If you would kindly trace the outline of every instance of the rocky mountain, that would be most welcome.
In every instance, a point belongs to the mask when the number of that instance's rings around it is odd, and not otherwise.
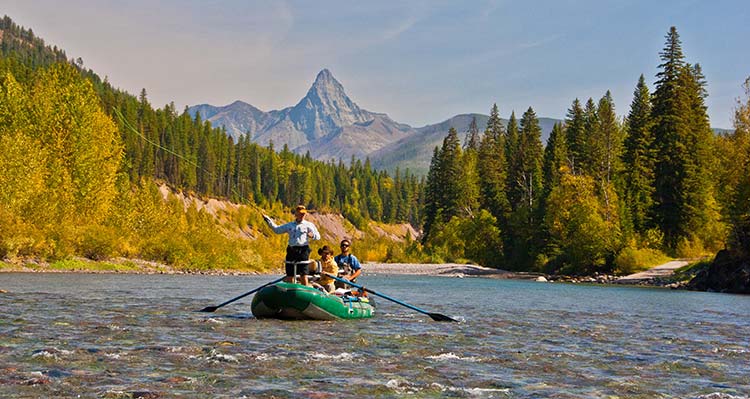
[[[249,104],[239,101],[220,107],[204,104],[191,107],[187,110],[193,117],[197,114],[216,125],[224,126],[228,134],[236,139],[242,135],[249,135],[253,141],[265,146],[273,142],[276,149],[286,145],[293,151],[300,153],[310,152],[314,158],[322,160],[349,160],[352,156],[363,159],[373,152],[414,132],[410,126],[395,122],[385,114],[372,112],[362,109],[346,95],[344,88],[333,76],[329,70],[324,69],[317,76],[313,84],[306,94],[295,106],[268,112],[261,111]]]
[[[187,110],[194,118],[197,113],[216,126],[224,126],[228,134],[236,139],[243,135],[249,135],[253,141],[266,146],[272,142],[277,149],[286,144],[292,151],[303,154],[309,151],[312,157],[319,160],[349,161],[353,157],[364,160],[369,157],[374,168],[392,171],[398,168],[418,174],[426,174],[434,147],[439,145],[452,126],[464,136],[472,119],[476,117],[480,132],[486,126],[488,115],[468,114],[458,115],[439,123],[418,128],[396,122],[385,114],[368,111],[361,108],[346,95],[343,85],[333,77],[329,70],[324,69],[318,75],[307,93],[295,106],[266,112],[239,100],[225,106],[216,106],[204,104],[191,107]],[[556,120],[547,118],[540,118],[544,143]]]

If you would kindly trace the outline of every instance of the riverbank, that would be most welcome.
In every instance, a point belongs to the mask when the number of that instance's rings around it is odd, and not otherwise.
[[[504,278],[519,278],[519,274],[504,270],[484,267],[478,265],[449,263],[445,264],[427,264],[393,263],[367,263],[362,265],[367,274],[378,275],[396,274],[403,275],[421,275],[451,277],[481,277]]]
[[[161,263],[134,259],[117,258],[106,261],[94,261],[83,258],[73,258],[73,259],[51,262],[32,260],[26,260],[22,262],[0,262],[0,272],[59,273],[117,273],[140,274],[189,274],[222,275],[267,275],[280,274],[284,271],[280,268],[276,270],[191,270],[177,269]],[[532,278],[529,275],[468,264],[457,264],[453,263],[443,264],[382,263],[364,263],[363,267],[367,274],[378,275],[396,274],[403,275],[416,275],[454,277]]]
[[[667,286],[671,288],[682,288],[683,284],[674,283],[668,279],[676,268],[674,262],[667,265],[660,265],[645,273],[649,278],[632,278],[637,275],[620,277],[604,274],[596,274],[592,276],[577,276],[547,275],[539,273],[515,272],[469,264],[449,263],[435,264],[393,263],[364,263],[363,267],[367,275],[415,275],[457,278],[472,277],[533,280],[541,282],[555,282],[593,284],[623,284],[658,286]],[[94,261],[83,258],[74,258],[69,260],[57,261],[52,263],[29,260],[14,263],[0,262],[0,272],[43,273],[103,273],[126,274],[170,274],[209,275],[283,275],[283,269],[255,270],[193,270],[177,269],[161,263],[134,259],[117,258],[106,261]],[[654,270],[658,272],[658,278],[650,278]]]

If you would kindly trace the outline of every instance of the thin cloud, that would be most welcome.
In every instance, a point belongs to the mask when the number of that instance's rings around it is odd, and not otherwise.
[[[422,16],[420,15],[410,15],[406,20],[402,21],[395,27],[385,31],[383,33],[378,41],[376,41],[380,43],[396,39],[404,33],[408,31],[421,20]]]
[[[517,48],[519,50],[523,50],[543,46],[552,42],[556,41],[563,36],[560,34],[555,34],[544,38],[531,42],[518,45]]]

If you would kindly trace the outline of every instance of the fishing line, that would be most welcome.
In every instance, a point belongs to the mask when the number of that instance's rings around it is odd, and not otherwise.
[[[213,177],[215,177],[212,173],[191,160],[186,158],[172,150],[152,141],[144,135],[138,130],[133,127],[124,117],[117,107],[113,107],[113,109],[124,126],[129,129],[150,144],[167,152],[171,154],[200,169],[209,174]]]
[[[175,156],[180,159],[210,175],[215,181],[217,177],[215,174],[203,167],[202,167],[195,162],[170,149],[163,146],[162,145],[151,140],[130,124],[117,107],[113,107],[113,110],[122,124],[128,129],[140,137],[148,143],[166,152]],[[230,190],[243,202],[242,196],[236,191],[236,187],[234,187]],[[255,204],[250,204],[262,213],[262,210]]]

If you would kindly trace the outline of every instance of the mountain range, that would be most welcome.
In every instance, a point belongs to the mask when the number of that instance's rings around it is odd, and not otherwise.
[[[387,114],[368,111],[360,107],[346,95],[343,85],[335,79],[328,69],[322,69],[307,93],[296,105],[282,109],[266,112],[242,101],[237,101],[225,106],[216,106],[205,104],[189,107],[188,112],[194,117],[198,114],[216,126],[223,126],[228,134],[236,140],[244,134],[260,145],[267,146],[271,143],[278,149],[285,145],[292,151],[303,154],[307,152],[315,159],[326,161],[342,160],[348,163],[352,157],[363,160],[369,158],[374,168],[392,171],[398,168],[420,175],[426,175],[435,146],[439,146],[451,127],[455,128],[463,138],[473,118],[476,117],[480,131],[484,130],[489,116],[481,114],[460,114],[439,123],[416,128],[394,121]],[[545,143],[554,124],[560,120],[539,117]]]

